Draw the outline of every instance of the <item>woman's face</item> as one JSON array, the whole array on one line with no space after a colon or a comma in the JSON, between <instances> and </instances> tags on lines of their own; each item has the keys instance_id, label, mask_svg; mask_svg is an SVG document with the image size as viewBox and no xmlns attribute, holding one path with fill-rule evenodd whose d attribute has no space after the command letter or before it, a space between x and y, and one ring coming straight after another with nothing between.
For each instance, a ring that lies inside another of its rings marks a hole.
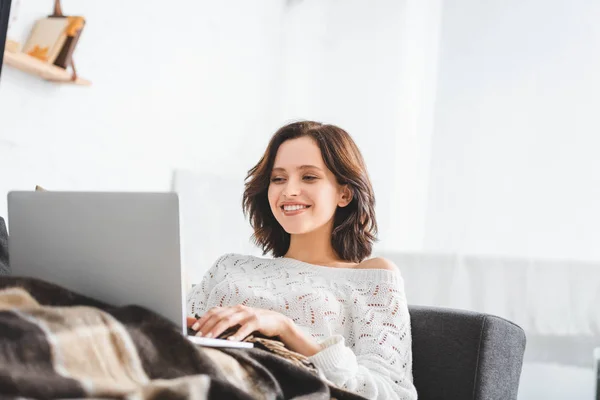
<instances>
[{"instance_id":1,"label":"woman's face","mask_svg":"<svg viewBox=\"0 0 600 400\"><path fill-rule=\"evenodd\" d=\"M288 234L302 234L310 232L325 225L331 221L338 206L345 207L349 202L349 191L343 186L338 184L334 174L326 167L319 148L311 137L302 137L296 139L288 140L281 144L275 158L268 193L269 203L274 216Z\"/></svg>"}]
</instances>

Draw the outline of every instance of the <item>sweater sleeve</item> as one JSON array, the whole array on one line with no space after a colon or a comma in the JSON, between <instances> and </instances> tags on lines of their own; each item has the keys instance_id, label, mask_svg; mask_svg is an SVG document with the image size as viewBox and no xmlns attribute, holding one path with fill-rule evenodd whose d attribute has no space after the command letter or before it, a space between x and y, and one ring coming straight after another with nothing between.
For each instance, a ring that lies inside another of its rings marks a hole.
<instances>
[{"instance_id":1,"label":"sweater sleeve","mask_svg":"<svg viewBox=\"0 0 600 400\"><path fill-rule=\"evenodd\" d=\"M200 315L207 311L207 306L209 297L213 289L219 282L223 280L226 275L226 262L232 255L226 254L217 259L204 275L200 283L193 286L193 287L187 296L187 316L193 317L197 314Z\"/></svg>"},{"instance_id":2,"label":"sweater sleeve","mask_svg":"<svg viewBox=\"0 0 600 400\"><path fill-rule=\"evenodd\" d=\"M377 284L373 290L365 291L355 290L354 295L355 310L350 337L355 345L348 347L343 335L335 334L320 342L322 350L309 358L321 371L327 379L339 387L352 391L369 399L417 400L417 393L413 383L412 366L412 344L410 318L401 278L399 284Z\"/></svg>"}]
</instances>

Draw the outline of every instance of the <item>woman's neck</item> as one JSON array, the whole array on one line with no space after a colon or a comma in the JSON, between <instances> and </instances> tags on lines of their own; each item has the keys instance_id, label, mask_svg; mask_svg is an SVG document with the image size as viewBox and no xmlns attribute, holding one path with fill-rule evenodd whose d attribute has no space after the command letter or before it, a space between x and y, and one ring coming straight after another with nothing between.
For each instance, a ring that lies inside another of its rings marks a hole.
<instances>
[{"instance_id":1,"label":"woman's neck","mask_svg":"<svg viewBox=\"0 0 600 400\"><path fill-rule=\"evenodd\" d=\"M290 246L284 257L294 259L311 264L335 267L346 267L350 264L341 260L334 250L331 241L331 234L333 226L333 220L332 222L316 230L305 234L292 234L290 240Z\"/></svg>"}]
</instances>

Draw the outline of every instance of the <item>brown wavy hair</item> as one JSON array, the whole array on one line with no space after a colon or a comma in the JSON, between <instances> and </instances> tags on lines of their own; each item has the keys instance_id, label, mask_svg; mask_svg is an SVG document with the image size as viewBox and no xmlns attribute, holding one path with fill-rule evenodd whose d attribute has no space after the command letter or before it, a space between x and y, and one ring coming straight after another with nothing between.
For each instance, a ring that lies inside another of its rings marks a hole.
<instances>
[{"instance_id":1,"label":"brown wavy hair","mask_svg":"<svg viewBox=\"0 0 600 400\"><path fill-rule=\"evenodd\" d=\"M358 263L371 255L373 243L377 240L377 225L375 215L375 197L363 158L358 148L348 133L337 126L311 121L299 121L282 127L272 137L264 154L256 165L248 171L242 203L244 214L249 220L254 232L252 236L254 243L262 249L264 255L271 252L274 257L283 257L290 247L290 234L286 232L273 215L268 199L268 192L273 165L279 147L285 141L307 136L313 139L320 149L325 165L335 176L338 184L347 185L352 194L351 202L345 207L338 207L334 215L334 223L331 239L333 249L341 260Z\"/></svg>"}]
</instances>

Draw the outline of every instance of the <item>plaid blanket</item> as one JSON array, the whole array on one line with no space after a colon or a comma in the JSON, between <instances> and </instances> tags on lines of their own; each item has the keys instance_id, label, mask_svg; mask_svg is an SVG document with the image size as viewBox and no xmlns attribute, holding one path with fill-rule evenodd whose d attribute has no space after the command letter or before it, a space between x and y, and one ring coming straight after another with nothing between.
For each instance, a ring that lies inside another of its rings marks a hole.
<instances>
[{"instance_id":1,"label":"plaid blanket","mask_svg":"<svg viewBox=\"0 0 600 400\"><path fill-rule=\"evenodd\" d=\"M281 346L257 346L252 349L219 349L196 346L185 338L173 324L148 310L137 306L113 307L46 282L27 278L0 277L0 398L78 398L161 399L362 399L362 397L336 387L307 368L287 360ZM269 351L277 347L277 352Z\"/></svg>"}]
</instances>

